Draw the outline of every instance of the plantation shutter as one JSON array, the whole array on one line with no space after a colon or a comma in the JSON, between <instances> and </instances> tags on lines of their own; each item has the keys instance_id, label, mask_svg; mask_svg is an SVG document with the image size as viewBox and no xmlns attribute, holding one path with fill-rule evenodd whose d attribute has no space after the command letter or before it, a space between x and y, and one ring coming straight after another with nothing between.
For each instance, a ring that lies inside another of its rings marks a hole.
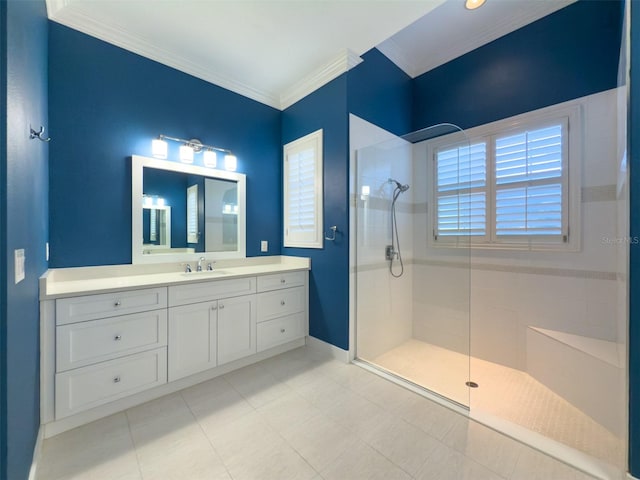
<instances>
[{"instance_id":1,"label":"plantation shutter","mask_svg":"<svg viewBox=\"0 0 640 480\"><path fill-rule=\"evenodd\" d=\"M198 243L199 239L198 224L198 210L197 206L198 198L198 186L197 184L187 188L187 243Z\"/></svg>"},{"instance_id":2,"label":"plantation shutter","mask_svg":"<svg viewBox=\"0 0 640 480\"><path fill-rule=\"evenodd\" d=\"M322 248L322 232L322 129L285 146L284 157L284 190L285 246L313 248Z\"/></svg>"},{"instance_id":3,"label":"plantation shutter","mask_svg":"<svg viewBox=\"0 0 640 480\"><path fill-rule=\"evenodd\" d=\"M566 234L566 220L563 216L563 192L566 187L566 176L562 174L566 168L563 141L563 133L567 124L560 123L541 128L523 131L503 136L496 137L495 144L496 206L495 210L496 236L509 236L530 235L560 237Z\"/></svg>"},{"instance_id":4,"label":"plantation shutter","mask_svg":"<svg viewBox=\"0 0 640 480\"><path fill-rule=\"evenodd\" d=\"M487 163L485 142L443 149L436 152L436 181L437 203L435 238L442 237L467 235L482 236L486 235Z\"/></svg>"}]
</instances>

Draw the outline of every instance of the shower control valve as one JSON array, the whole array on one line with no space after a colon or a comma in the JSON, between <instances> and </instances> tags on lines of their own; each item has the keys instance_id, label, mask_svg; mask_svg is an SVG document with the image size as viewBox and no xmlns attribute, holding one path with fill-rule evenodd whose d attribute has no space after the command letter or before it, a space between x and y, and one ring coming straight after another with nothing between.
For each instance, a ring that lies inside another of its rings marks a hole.
<instances>
[{"instance_id":1,"label":"shower control valve","mask_svg":"<svg viewBox=\"0 0 640 480\"><path fill-rule=\"evenodd\" d=\"M385 248L385 259L388 260L393 260L397 258L398 254L398 252L394 249L393 245L387 245Z\"/></svg>"}]
</instances>

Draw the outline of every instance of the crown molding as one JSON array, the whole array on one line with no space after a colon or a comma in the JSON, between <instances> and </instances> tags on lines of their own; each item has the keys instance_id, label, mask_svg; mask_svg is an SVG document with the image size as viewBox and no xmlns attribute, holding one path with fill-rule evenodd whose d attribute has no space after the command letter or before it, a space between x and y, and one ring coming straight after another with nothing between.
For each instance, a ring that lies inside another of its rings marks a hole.
<instances>
[{"instance_id":1,"label":"crown molding","mask_svg":"<svg viewBox=\"0 0 640 480\"><path fill-rule=\"evenodd\" d=\"M360 57L349 49L345 49L335 58L294 84L285 92L280 97L280 109L283 110L289 107L295 103L357 65L363 61Z\"/></svg>"},{"instance_id":2,"label":"crown molding","mask_svg":"<svg viewBox=\"0 0 640 480\"><path fill-rule=\"evenodd\" d=\"M409 60L409 58L394 38L389 38L377 46L377 49L399 68L412 78L414 78L419 75L419 69L415 63Z\"/></svg>"},{"instance_id":3,"label":"crown molding","mask_svg":"<svg viewBox=\"0 0 640 480\"><path fill-rule=\"evenodd\" d=\"M79 11L77 8L64 10L62 14L58 14L64 7L70 4L73 0L47 0L48 15L51 20L147 58L226 89L274 108L280 109L280 98L278 94L257 89L229 77L223 76L205 67L200 63L169 52L154 45L146 39L137 35L133 35L117 25L94 21L92 17Z\"/></svg>"}]
</instances>

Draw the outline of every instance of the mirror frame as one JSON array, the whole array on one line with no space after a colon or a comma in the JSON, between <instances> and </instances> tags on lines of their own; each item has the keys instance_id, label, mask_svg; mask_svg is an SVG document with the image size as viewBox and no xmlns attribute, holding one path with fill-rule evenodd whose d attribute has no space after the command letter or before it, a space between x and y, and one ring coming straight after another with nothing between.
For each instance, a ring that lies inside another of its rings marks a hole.
<instances>
[{"instance_id":1,"label":"mirror frame","mask_svg":"<svg viewBox=\"0 0 640 480\"><path fill-rule=\"evenodd\" d=\"M209 260L240 258L246 258L246 175L238 173L153 158L133 155L132 162L132 264L148 264L176 262L180 263L191 262L196 263L201 256ZM145 167L198 175L206 177L233 181L237 182L239 211L238 212L238 249L234 251L216 252L168 253L149 255L143 255L143 227L142 223L143 171Z\"/></svg>"}]
</instances>

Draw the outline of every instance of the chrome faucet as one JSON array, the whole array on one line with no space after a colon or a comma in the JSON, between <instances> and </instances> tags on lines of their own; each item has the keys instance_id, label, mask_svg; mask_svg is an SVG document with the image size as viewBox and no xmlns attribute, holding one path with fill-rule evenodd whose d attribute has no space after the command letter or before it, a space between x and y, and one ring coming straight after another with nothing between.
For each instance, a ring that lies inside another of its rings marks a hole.
<instances>
[{"instance_id":1,"label":"chrome faucet","mask_svg":"<svg viewBox=\"0 0 640 480\"><path fill-rule=\"evenodd\" d=\"M187 263L185 266L185 273L191 273L192 271L191 265Z\"/></svg>"},{"instance_id":2,"label":"chrome faucet","mask_svg":"<svg viewBox=\"0 0 640 480\"><path fill-rule=\"evenodd\" d=\"M205 260L205 258L204 257L200 257L198 261L196 272L201 272L202 270L202 265Z\"/></svg>"},{"instance_id":3,"label":"chrome faucet","mask_svg":"<svg viewBox=\"0 0 640 480\"><path fill-rule=\"evenodd\" d=\"M217 262L213 261L210 261L207 265L207 270L209 271L213 271L213 265Z\"/></svg>"}]
</instances>

